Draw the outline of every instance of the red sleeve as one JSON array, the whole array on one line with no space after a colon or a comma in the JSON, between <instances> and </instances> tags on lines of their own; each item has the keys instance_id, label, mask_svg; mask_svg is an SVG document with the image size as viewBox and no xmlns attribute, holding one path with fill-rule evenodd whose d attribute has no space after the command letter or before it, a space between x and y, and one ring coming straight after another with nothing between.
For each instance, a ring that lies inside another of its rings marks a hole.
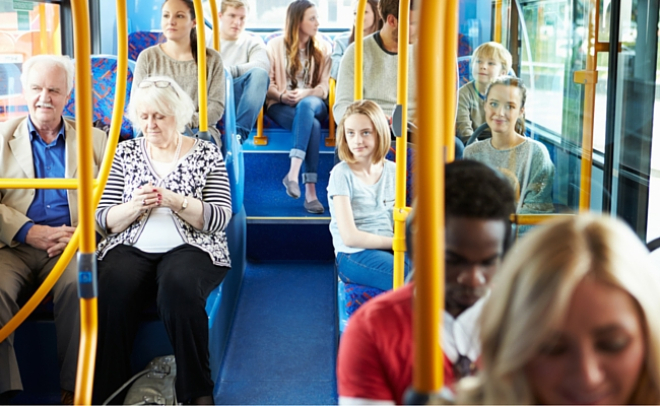
<instances>
[{"instance_id":1,"label":"red sleeve","mask_svg":"<svg viewBox=\"0 0 660 406\"><path fill-rule=\"evenodd\" d=\"M359 311L352 316L346 329L341 338L338 355L337 366L338 395L342 397L363 398L377 400L389 400L394 401L394 396L385 375L377 345L377 335L373 334L367 316L369 312Z\"/></svg>"},{"instance_id":2,"label":"red sleeve","mask_svg":"<svg viewBox=\"0 0 660 406\"><path fill-rule=\"evenodd\" d=\"M455 379L453 365L445 353L443 351L443 358L444 386L452 388L455 383Z\"/></svg>"}]
</instances>

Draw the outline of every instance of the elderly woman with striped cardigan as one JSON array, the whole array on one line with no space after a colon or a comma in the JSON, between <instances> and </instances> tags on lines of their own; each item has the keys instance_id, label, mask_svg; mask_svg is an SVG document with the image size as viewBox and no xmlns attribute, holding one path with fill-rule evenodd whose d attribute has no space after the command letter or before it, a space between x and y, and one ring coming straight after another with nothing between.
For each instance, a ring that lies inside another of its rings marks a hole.
<instances>
[{"instance_id":1,"label":"elderly woman with striped cardigan","mask_svg":"<svg viewBox=\"0 0 660 406\"><path fill-rule=\"evenodd\" d=\"M99 340L96 374L95 402L101 402L131 377L130 355L143 308L155 300L174 350L177 367L176 390L179 401L201 404L212 403L213 384L209 364L208 339L208 323L205 307L207 296L223 279L229 270L230 262L226 236L224 230L231 218L231 197L227 174L220 150L212 143L182 135L185 124L189 122L194 110L192 100L173 79L166 77L150 77L139 83L131 99L129 114L133 123L141 127L144 136L118 145L107 185L96 213L98 227L107 235L98 246L99 270Z\"/></svg>"}]
</instances>

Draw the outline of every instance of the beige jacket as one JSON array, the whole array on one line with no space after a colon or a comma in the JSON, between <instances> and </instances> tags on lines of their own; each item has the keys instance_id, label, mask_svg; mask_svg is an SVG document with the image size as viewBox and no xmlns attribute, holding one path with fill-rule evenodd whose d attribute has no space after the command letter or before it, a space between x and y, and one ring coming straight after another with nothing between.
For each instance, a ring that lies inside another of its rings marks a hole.
<instances>
[{"instance_id":1,"label":"beige jacket","mask_svg":"<svg viewBox=\"0 0 660 406\"><path fill-rule=\"evenodd\" d=\"M16 179L23 178L34 178L35 174L32 150L27 125L27 116L0 123L0 177ZM7 245L14 246L18 244L13 238L23 225L31 220L25 215L35 196L35 189L0 189L0 248ZM73 121L65 119L66 156L65 173L66 178L75 178L77 174L78 157L77 150L77 136ZM96 177L103 158L107 138L104 132L96 128L92 130L93 144L93 172ZM67 194L72 226L78 226L78 194L76 190L69 190Z\"/></svg>"},{"instance_id":2,"label":"beige jacket","mask_svg":"<svg viewBox=\"0 0 660 406\"><path fill-rule=\"evenodd\" d=\"M267 51L270 62L270 83L266 99L267 108L274 104L279 102L280 95L287 89L288 83L286 68L287 63L286 52L286 47L284 41L284 37L280 36L269 41L267 45ZM312 65L310 77L314 77L317 68L322 70L320 81L316 88L320 88L323 93L322 99L328 98L330 70L332 65L331 52L324 41L320 41L323 47L324 58L322 66L319 67Z\"/></svg>"}]
</instances>

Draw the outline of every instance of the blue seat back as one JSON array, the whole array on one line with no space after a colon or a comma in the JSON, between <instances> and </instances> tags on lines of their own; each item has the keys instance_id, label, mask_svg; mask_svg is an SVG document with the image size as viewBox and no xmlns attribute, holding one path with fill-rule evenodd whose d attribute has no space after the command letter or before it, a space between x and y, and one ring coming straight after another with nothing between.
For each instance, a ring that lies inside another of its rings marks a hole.
<instances>
[{"instance_id":1,"label":"blue seat back","mask_svg":"<svg viewBox=\"0 0 660 406\"><path fill-rule=\"evenodd\" d=\"M93 120L100 123L105 126L110 126L115 97L116 77L118 66L117 61L117 57L112 55L95 55L91 57L92 67L93 107ZM130 139L134 137L133 129L130 122L124 114L120 134L120 140ZM133 74L134 64L129 64L125 100L125 112L126 114L133 78ZM75 88L64 110L64 115L75 117Z\"/></svg>"},{"instance_id":2,"label":"blue seat back","mask_svg":"<svg viewBox=\"0 0 660 406\"><path fill-rule=\"evenodd\" d=\"M244 195L244 165L243 150L236 129L236 113L234 96L233 91L233 79L231 74L227 68L225 68L225 109L224 114L218 127L221 131L222 137L222 150L226 165L232 194L232 209L233 213L238 213L241 209L243 205Z\"/></svg>"},{"instance_id":3,"label":"blue seat back","mask_svg":"<svg viewBox=\"0 0 660 406\"><path fill-rule=\"evenodd\" d=\"M129 34L128 37L128 58L135 61L140 53L145 49L165 41L165 39L161 31L137 31Z\"/></svg>"}]
</instances>

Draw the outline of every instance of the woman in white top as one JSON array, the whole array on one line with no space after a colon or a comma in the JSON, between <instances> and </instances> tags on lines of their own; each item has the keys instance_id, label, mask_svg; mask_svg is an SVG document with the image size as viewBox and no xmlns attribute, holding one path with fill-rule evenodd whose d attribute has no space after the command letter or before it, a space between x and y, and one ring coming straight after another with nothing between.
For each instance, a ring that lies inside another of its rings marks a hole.
<instances>
[{"instance_id":1,"label":"woman in white top","mask_svg":"<svg viewBox=\"0 0 660 406\"><path fill-rule=\"evenodd\" d=\"M184 402L211 404L214 385L210 374L208 344L208 321L204 306L209 293L221 282L231 266L227 241L224 230L232 215L229 182L220 150L215 144L180 134L194 112L192 100L171 77L151 77L139 82L130 103L129 114L132 121L142 129L144 137L122 142L117 148L107 185L96 213L97 226L108 234L98 246L99 270L99 339L95 387L95 403L100 403L131 377L130 356L142 309L155 300L174 350L178 367L176 383L177 398Z\"/></svg>"}]
</instances>

